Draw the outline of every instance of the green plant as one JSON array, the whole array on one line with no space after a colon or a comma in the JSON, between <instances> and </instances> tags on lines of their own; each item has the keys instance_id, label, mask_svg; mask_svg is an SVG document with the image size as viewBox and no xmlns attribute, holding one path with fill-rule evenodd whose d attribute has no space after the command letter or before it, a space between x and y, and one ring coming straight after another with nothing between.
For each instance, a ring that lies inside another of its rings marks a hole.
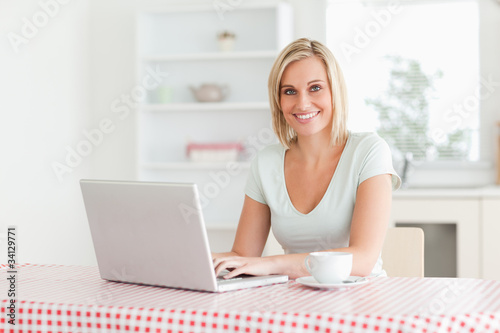
<instances>
[{"instance_id":1,"label":"green plant","mask_svg":"<svg viewBox=\"0 0 500 333\"><path fill-rule=\"evenodd\" d=\"M391 66L388 86L384 92L376 98L365 98L365 103L377 111L379 120L378 134L382 137L395 149L402 155L411 152L414 160L428 160L432 155L439 159L464 159L468 156L470 149L470 133L463 129L457 129L453 132L446 134L437 142L433 138L429 128L429 105L434 96L435 91L434 82L443 76L441 70L431 74L426 74L418 61L397 56L385 56Z\"/></svg>"}]
</instances>

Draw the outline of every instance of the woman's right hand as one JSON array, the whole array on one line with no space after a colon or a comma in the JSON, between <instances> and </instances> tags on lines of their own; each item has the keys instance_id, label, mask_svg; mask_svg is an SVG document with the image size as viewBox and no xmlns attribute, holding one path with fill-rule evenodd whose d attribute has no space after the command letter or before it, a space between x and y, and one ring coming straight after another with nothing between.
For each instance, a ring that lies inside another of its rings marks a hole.
<instances>
[{"instance_id":1,"label":"woman's right hand","mask_svg":"<svg viewBox=\"0 0 500 333\"><path fill-rule=\"evenodd\" d=\"M234 252L219 253L211 252L212 259L214 260L218 258L233 256L236 256L239 255Z\"/></svg>"},{"instance_id":2,"label":"woman's right hand","mask_svg":"<svg viewBox=\"0 0 500 333\"><path fill-rule=\"evenodd\" d=\"M224 275L224 278L231 278L241 274L258 275L262 275L279 274L275 270L277 265L275 263L275 257L252 257L230 256L214 259L214 264L215 272L218 277L223 270L229 270L228 274Z\"/></svg>"}]
</instances>

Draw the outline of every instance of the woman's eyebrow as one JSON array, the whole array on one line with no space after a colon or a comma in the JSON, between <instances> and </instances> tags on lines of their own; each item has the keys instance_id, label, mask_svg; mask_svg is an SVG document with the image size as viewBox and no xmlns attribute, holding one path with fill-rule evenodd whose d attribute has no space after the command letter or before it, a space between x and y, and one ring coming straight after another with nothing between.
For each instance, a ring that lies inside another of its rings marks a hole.
<instances>
[{"instance_id":1,"label":"woman's eyebrow","mask_svg":"<svg viewBox=\"0 0 500 333\"><path fill-rule=\"evenodd\" d=\"M315 82L325 82L323 80L317 79L318 80L313 80L307 83L307 85L308 85Z\"/></svg>"},{"instance_id":2,"label":"woman's eyebrow","mask_svg":"<svg viewBox=\"0 0 500 333\"><path fill-rule=\"evenodd\" d=\"M313 80L308 82L307 85L310 85L311 83L318 82L324 82L322 83L326 82L322 80L317 79L319 80ZM293 85L285 84L287 85L283 85L279 88L292 87L293 89Z\"/></svg>"}]
</instances>

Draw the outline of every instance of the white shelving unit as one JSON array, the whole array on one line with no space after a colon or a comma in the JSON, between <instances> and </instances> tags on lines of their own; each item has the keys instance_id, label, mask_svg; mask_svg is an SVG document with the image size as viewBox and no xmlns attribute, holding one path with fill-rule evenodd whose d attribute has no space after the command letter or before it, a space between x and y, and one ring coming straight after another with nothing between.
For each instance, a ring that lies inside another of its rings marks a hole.
<instances>
[{"instance_id":1,"label":"white shelving unit","mask_svg":"<svg viewBox=\"0 0 500 333\"><path fill-rule=\"evenodd\" d=\"M293 39L292 12L289 3L277 2L243 4L229 11L219 12L211 5L179 6L147 11L140 14L137 21L138 83L144 78L151 69L158 69L167 75L156 90L149 90L143 104L139 105L138 126L139 176L140 180L187 182L197 183L202 197L208 198L204 213L207 225L223 225L234 226L240 214L244 196L243 190L249 167L249 161L242 158L237 164L229 165L225 163L190 163L186 155L186 147L189 142L205 143L228 142L239 142L254 150L269 144L269 135L262 135L271 131L271 121L267 91L267 81L270 69L279 51ZM229 93L224 101L215 103L201 103L196 101L191 89L206 83L213 83L228 87ZM216 36L223 31L230 31L236 35L233 51L220 51ZM158 97L160 89L168 92L162 99Z\"/></svg>"}]
</instances>

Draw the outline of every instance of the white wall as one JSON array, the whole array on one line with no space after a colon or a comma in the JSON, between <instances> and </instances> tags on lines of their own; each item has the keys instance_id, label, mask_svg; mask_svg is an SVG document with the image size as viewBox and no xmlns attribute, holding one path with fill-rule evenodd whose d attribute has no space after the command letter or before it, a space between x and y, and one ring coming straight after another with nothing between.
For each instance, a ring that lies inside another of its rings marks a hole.
<instances>
[{"instance_id":1,"label":"white wall","mask_svg":"<svg viewBox=\"0 0 500 333\"><path fill-rule=\"evenodd\" d=\"M112 110L117 100L122 106L121 97L130 96L131 91L136 83L135 32L135 16L137 1L125 1L107 0L105 1L91 1L90 12L90 74L92 79L91 96L90 100L93 119L93 127L98 127L100 122L104 119L110 119L114 125L114 130L105 136L102 142L93 154L90 177L102 179L134 179L136 175L136 154L135 115L132 111L125 117L118 117L117 113Z\"/></svg>"},{"instance_id":2,"label":"white wall","mask_svg":"<svg viewBox=\"0 0 500 333\"><path fill-rule=\"evenodd\" d=\"M0 140L2 156L0 167L0 231L2 243L0 249L1 263L6 259L5 235L8 225L16 225L18 229L17 245L19 262L48 263L92 262L88 244L88 230L76 180L88 171L90 158L85 158L80 161L74 160L74 167L68 168L60 181L52 169L53 162L66 163L67 147L75 149L90 121L89 98L90 85L89 76L88 20L89 14L88 1L77 1L61 4L55 1L45 1L49 15L44 12L37 0L26 0L21 2L0 0L0 95ZM34 28L28 28L32 24L36 24Z\"/></svg>"},{"instance_id":3,"label":"white wall","mask_svg":"<svg viewBox=\"0 0 500 333\"><path fill-rule=\"evenodd\" d=\"M136 157L135 118L133 114L121 120L112 111L113 101L129 94L136 83L135 66L134 16L142 8L167 4L209 3L213 1L178 1L90 0L70 1L59 6L59 10L35 36L16 53L7 38L0 38L0 127L2 160L0 171L0 237L5 237L7 225L16 224L19 230L19 261L37 263L96 264L78 183L79 178L133 179L136 175ZM482 20L482 71L500 79L500 45L495 34L500 28L500 6L491 0L480 0ZM295 10L296 37L306 36L325 42L324 23L320 19L324 11L325 0L292 0ZM85 139L84 131L90 132L99 127L99 122L107 117L115 124L113 132L102 136L102 140L95 137L91 152L72 168L72 172L63 174L60 182L52 169L52 162L66 163L67 147L74 149ZM0 0L0 34L5 37L10 31L20 34L24 16L29 19L40 10L39 1L45 3L57 0L27 0L20 2ZM500 120L500 88L492 98L484 102L484 109L491 114L491 119Z\"/></svg>"}]
</instances>

